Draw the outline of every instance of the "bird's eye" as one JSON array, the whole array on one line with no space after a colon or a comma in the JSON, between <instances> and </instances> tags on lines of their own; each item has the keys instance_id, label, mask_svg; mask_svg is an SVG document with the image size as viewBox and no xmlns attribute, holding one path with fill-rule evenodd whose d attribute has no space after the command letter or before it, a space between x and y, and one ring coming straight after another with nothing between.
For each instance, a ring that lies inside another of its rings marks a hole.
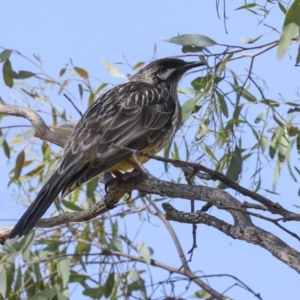
<instances>
[{"instance_id":1,"label":"bird's eye","mask_svg":"<svg viewBox=\"0 0 300 300\"><path fill-rule=\"evenodd\" d=\"M166 70L167 69L163 66L162 65L159 69L159 72L165 72Z\"/></svg>"}]
</instances>

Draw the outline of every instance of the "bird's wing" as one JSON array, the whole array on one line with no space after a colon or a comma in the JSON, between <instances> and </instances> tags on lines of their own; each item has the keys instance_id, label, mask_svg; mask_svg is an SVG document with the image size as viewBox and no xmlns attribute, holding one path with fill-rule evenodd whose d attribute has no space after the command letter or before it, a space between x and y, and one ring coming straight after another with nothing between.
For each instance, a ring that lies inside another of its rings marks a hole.
<instances>
[{"instance_id":1,"label":"bird's wing","mask_svg":"<svg viewBox=\"0 0 300 300\"><path fill-rule=\"evenodd\" d=\"M65 195L92 178L130 156L129 152L109 147L113 143L122 146L140 150L152 143L172 117L174 108L168 99L169 95L167 91L163 90L142 82L133 82L118 86L102 96L90 107L76 126L68 141L59 167L40 191L35 199L11 232L9 238L26 235L36 224L51 204L60 191Z\"/></svg>"},{"instance_id":2,"label":"bird's wing","mask_svg":"<svg viewBox=\"0 0 300 300\"><path fill-rule=\"evenodd\" d=\"M66 146L65 151L58 170L58 174L64 174L72 165L73 160L78 156L84 155L85 158L82 164L77 170L63 190L63 194L65 195L84 183L90 180L102 172L109 169L121 161L131 156L130 152L111 147L111 144L130 148L140 150L146 147L155 140L156 136L161 133L161 129L170 121L174 112L175 105L172 101L168 101L169 94L167 90L155 87L149 84L140 82L131 82L118 86L102 96L92 105L84 115L75 128Z\"/></svg>"}]
</instances>

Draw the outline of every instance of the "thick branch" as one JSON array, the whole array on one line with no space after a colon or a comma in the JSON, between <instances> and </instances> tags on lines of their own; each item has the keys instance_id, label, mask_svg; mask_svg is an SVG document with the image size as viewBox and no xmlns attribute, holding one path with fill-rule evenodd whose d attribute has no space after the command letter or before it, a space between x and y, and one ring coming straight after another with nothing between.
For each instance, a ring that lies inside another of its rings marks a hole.
<instances>
[{"instance_id":1,"label":"thick branch","mask_svg":"<svg viewBox=\"0 0 300 300\"><path fill-rule=\"evenodd\" d=\"M201 222L210 225L235 238L259 245L269 251L276 257L300 273L300 253L296 251L274 235L253 225L251 219L246 210L239 201L223 190L202 186L193 186L168 182L154 178L141 177L134 177L127 181L121 183L107 194L101 202L97 203L86 211L80 212L69 213L56 217L48 219L43 219L39 222L37 227L51 227L71 222L79 222L89 220L105 212L114 206L125 193L133 190L137 190L142 193L155 194L170 198L178 198L192 200L200 200L208 202L221 209L225 209L232 215L234 222L233 226L207 214L199 213L194 213L193 218L200 218ZM0 236L4 237L3 228L0 232ZM172 216L168 215L169 219Z\"/></svg>"},{"instance_id":2,"label":"thick branch","mask_svg":"<svg viewBox=\"0 0 300 300\"><path fill-rule=\"evenodd\" d=\"M92 206L86 210L80 212L68 213L63 214L55 217L49 218L43 218L37 223L36 227L43 228L48 228L72 222L82 222L90 220L108 211L113 208L124 195L132 190L131 185L123 185L118 188L114 189L104 196L102 200L96 203Z\"/></svg>"},{"instance_id":3,"label":"thick branch","mask_svg":"<svg viewBox=\"0 0 300 300\"><path fill-rule=\"evenodd\" d=\"M257 193L245 188L241 186L237 183L233 181L220 172L212 170L206 167L196 163L189 162L171 159L154 155L150 155L147 153L140 151L133 150L129 148L125 147L121 147L116 145L111 146L117 148L124 150L134 153L139 153L147 157L152 158L159 161L170 163L175 167L179 167L186 172L190 173L193 176L197 176L203 180L203 174L198 173L201 171L209 175L209 177L205 176L205 180L218 180L225 184L229 187L239 192L245 196L247 196L259 202L268 208L269 213L283 215L283 221L294 220L300 221L300 215L293 212L289 211L284 208L278 203L274 203L269 199Z\"/></svg>"},{"instance_id":4,"label":"thick branch","mask_svg":"<svg viewBox=\"0 0 300 300\"><path fill-rule=\"evenodd\" d=\"M22 117L30 121L35 129L35 136L42 140L50 142L55 144L63 148L67 140L67 138L61 135L54 132L49 128L41 117L33 110L29 108L25 108L14 105L9 105L5 104L3 100L0 97L0 114L9 115L18 117Z\"/></svg>"},{"instance_id":5,"label":"thick branch","mask_svg":"<svg viewBox=\"0 0 300 300\"><path fill-rule=\"evenodd\" d=\"M261 246L273 254L277 258L291 267L299 273L300 273L300 253L295 250L276 236L271 233L260 228L254 225L245 226L241 227L236 224L232 225L200 211L194 212L182 212L175 209L168 203L164 203L163 206L166 212L166 219L183 223L196 224L205 224L209 226L212 226L226 234L234 238L242 240Z\"/></svg>"}]
</instances>

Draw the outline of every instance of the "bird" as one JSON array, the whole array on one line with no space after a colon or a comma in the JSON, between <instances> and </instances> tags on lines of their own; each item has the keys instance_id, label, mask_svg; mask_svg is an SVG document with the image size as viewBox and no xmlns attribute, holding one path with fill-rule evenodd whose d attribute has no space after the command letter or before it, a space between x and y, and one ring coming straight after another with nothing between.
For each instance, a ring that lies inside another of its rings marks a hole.
<instances>
[{"instance_id":1,"label":"bird","mask_svg":"<svg viewBox=\"0 0 300 300\"><path fill-rule=\"evenodd\" d=\"M202 61L188 62L178 58L167 57L162 59L154 60L129 78L128 82L116 86L101 95L85 112L75 127L67 141L57 169L39 192L34 200L9 234L8 239L25 236L32 230L61 191L62 198L105 171L115 174L122 174L129 170L138 168L136 158L142 165L150 158L140 155L134 156L131 152L111 146L114 145L142 151L151 155L157 154L167 143L173 139L176 132L181 125L182 113L177 92L178 82L187 71L204 65Z\"/></svg>"}]
</instances>

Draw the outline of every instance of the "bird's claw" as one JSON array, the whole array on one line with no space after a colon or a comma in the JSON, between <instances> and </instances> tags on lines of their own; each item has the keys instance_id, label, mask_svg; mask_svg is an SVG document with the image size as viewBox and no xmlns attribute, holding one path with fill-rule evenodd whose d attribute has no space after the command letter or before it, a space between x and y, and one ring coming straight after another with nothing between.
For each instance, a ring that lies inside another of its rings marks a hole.
<instances>
[{"instance_id":1,"label":"bird's claw","mask_svg":"<svg viewBox=\"0 0 300 300\"><path fill-rule=\"evenodd\" d=\"M107 181L104 188L106 193L108 193L108 191L117 187L122 181L126 181L132 178L143 174L144 173L140 170L134 169L133 171L125 173L122 173L118 171L111 172L115 175L115 177ZM131 198L131 192L129 193L129 197L127 200Z\"/></svg>"}]
</instances>

